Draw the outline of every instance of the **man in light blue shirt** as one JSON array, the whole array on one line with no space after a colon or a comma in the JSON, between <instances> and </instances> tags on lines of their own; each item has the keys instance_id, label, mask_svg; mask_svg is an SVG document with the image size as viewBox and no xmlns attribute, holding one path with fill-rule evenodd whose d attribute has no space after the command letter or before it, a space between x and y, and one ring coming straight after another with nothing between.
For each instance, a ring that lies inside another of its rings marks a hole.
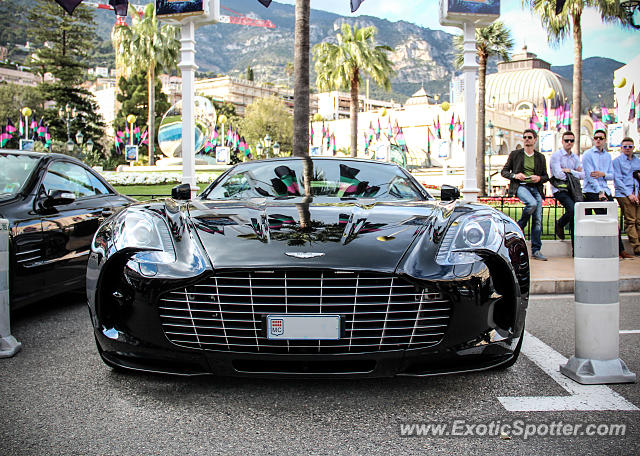
<instances>
[{"instance_id":1,"label":"man in light blue shirt","mask_svg":"<svg viewBox=\"0 0 640 456\"><path fill-rule=\"evenodd\" d=\"M593 137L595 145L584 153L582 160L585 175L583 188L585 201L613 201L613 197L609 188L607 181L613 180L613 168L611 156L604 148L606 137L604 130L596 130ZM634 258L634 256L626 253L619 235L619 259ZM598 213L598 208L594 212Z\"/></svg>"},{"instance_id":2,"label":"man in light blue shirt","mask_svg":"<svg viewBox=\"0 0 640 456\"><path fill-rule=\"evenodd\" d=\"M632 138L627 137L622 140L621 147L621 153L613 162L615 194L617 200L624 214L625 228L630 243L636 256L640 256L640 210L639 189L640 183L633 175L634 171L640 170L640 159L634 156L634 143Z\"/></svg>"},{"instance_id":3,"label":"man in light blue shirt","mask_svg":"<svg viewBox=\"0 0 640 456\"><path fill-rule=\"evenodd\" d=\"M580 159L577 155L571 152L575 142L575 135L570 131L565 131L562 136L562 147L552 154L550 161L550 174L554 179L550 180L558 185L557 186L551 185L552 192L557 201L565 208L565 213L556 221L555 228L556 235L561 241L565 239L564 227L569 224L571 236L572 244L573 247L574 229L574 212L575 200L568 188L567 178L567 174L570 173L578 179L584 179L585 176Z\"/></svg>"}]
</instances>

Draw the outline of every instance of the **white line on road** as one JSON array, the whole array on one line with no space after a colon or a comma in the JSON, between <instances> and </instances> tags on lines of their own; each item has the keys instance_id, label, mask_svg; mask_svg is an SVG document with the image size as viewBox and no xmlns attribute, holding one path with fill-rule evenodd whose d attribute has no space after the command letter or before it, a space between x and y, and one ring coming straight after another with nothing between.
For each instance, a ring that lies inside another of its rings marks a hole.
<instances>
[{"instance_id":1,"label":"white line on road","mask_svg":"<svg viewBox=\"0 0 640 456\"><path fill-rule=\"evenodd\" d=\"M620 330L619 333L622 334L640 334L640 330Z\"/></svg>"},{"instance_id":2,"label":"white line on road","mask_svg":"<svg viewBox=\"0 0 640 456\"><path fill-rule=\"evenodd\" d=\"M568 392L569 396L515 397L497 397L507 411L564 411L573 410L578 411L617 410L636 411L640 409L607 386L601 385L582 385L559 373L559 364L567 364L567 359L562 355L531 334L525 331L525 337L521 352L531 360L557 383Z\"/></svg>"}]
</instances>

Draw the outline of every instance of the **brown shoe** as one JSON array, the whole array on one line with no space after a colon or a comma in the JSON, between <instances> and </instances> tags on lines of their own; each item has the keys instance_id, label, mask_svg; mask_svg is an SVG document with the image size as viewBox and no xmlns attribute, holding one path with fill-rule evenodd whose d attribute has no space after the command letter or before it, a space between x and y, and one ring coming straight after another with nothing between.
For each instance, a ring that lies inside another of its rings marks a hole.
<instances>
[{"instance_id":1,"label":"brown shoe","mask_svg":"<svg viewBox=\"0 0 640 456\"><path fill-rule=\"evenodd\" d=\"M624 259L631 259L635 258L634 255L632 255L626 252L627 251L623 251L619 254L619 258Z\"/></svg>"}]
</instances>

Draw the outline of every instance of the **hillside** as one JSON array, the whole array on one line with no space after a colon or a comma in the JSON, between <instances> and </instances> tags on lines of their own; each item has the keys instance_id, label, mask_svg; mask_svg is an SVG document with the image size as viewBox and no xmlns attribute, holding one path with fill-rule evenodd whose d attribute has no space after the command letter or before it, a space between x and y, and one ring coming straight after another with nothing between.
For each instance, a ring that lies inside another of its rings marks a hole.
<instances>
[{"instance_id":1,"label":"hillside","mask_svg":"<svg viewBox=\"0 0 640 456\"><path fill-rule=\"evenodd\" d=\"M613 106L614 100L613 76L614 72L625 64L612 59L600 57L592 57L583 60L583 67L582 71L583 77L583 91L589 100L591 106L599 106L604 102L608 106ZM567 65L565 66L552 66L551 70L566 78L571 81L573 77L573 65Z\"/></svg>"}]
</instances>

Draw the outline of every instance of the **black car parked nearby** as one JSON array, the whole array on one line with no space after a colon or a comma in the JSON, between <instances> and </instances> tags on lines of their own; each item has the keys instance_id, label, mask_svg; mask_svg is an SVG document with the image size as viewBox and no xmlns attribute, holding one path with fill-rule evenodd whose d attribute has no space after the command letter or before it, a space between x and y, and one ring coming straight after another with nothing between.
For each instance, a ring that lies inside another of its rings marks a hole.
<instances>
[{"instance_id":1,"label":"black car parked nearby","mask_svg":"<svg viewBox=\"0 0 640 456\"><path fill-rule=\"evenodd\" d=\"M190 199L189 185L175 187L171 199L132 205L104 223L95 235L88 265L87 288L91 316L99 353L107 365L137 370L189 375L373 377L399 375L420 376L509 366L517 359L522 340L529 292L529 262L523 233L514 221L488 206L455 201L460 192L452 187L442 189L442 201L435 201L411 175L399 166L365 160L322 158L289 158L240 163L215 180L198 198Z\"/></svg>"},{"instance_id":2,"label":"black car parked nearby","mask_svg":"<svg viewBox=\"0 0 640 456\"><path fill-rule=\"evenodd\" d=\"M101 223L109 216L130 204L133 200L116 192L99 174L78 160L65 155L57 154L0 150L0 218L8 219L10 227L9 251L10 289L10 302L13 309L62 292L84 287L87 261L92 238Z\"/></svg>"}]
</instances>

